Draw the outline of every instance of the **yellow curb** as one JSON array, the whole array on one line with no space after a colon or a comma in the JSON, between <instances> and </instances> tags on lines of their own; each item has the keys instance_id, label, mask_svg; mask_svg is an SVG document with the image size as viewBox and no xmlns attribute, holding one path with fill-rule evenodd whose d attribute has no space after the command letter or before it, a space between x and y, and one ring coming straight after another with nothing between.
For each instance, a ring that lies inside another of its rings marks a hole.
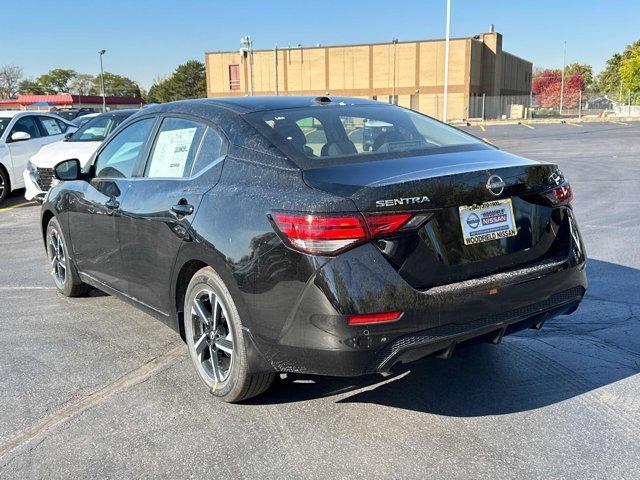
<instances>
[{"instance_id":1,"label":"yellow curb","mask_svg":"<svg viewBox=\"0 0 640 480\"><path fill-rule=\"evenodd\" d=\"M36 203L34 202L26 202L21 204L10 206L11 207L0 208L0 212L3 212L13 210L13 209L29 205L32 205Z\"/></svg>"}]
</instances>

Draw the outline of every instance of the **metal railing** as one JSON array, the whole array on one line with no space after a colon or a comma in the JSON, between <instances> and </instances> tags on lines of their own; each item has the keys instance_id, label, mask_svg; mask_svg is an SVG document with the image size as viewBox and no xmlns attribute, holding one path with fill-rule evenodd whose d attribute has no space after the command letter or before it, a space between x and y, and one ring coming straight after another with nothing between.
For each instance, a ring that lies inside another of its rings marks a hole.
<instances>
[{"instance_id":1,"label":"metal railing","mask_svg":"<svg viewBox=\"0 0 640 480\"><path fill-rule=\"evenodd\" d=\"M561 101L559 94L551 94L540 95L508 95L492 96L481 94L470 95L468 113L468 119L493 120L497 119L510 120L522 120L540 118L557 118L570 117L574 118L612 116L636 117L640 118L640 93L627 92L623 93L587 92L565 92Z\"/></svg>"}]
</instances>

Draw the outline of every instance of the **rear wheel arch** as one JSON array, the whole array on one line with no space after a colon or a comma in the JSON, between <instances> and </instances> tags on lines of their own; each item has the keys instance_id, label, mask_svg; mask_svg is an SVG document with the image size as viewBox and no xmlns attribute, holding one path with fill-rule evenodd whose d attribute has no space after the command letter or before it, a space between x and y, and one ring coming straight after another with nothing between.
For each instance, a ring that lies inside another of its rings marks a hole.
<instances>
[{"instance_id":1,"label":"rear wheel arch","mask_svg":"<svg viewBox=\"0 0 640 480\"><path fill-rule=\"evenodd\" d=\"M190 244L181 250L174 272L172 286L172 293L174 296L172 303L175 307L175 312L178 330L184 341L184 319L183 314L184 310L185 296L189 283L197 271L206 267L210 267L220 276L228 290L245 325L249 326L247 321L248 317L240 292L234 277L225 261L217 252L213 252L197 244Z\"/></svg>"},{"instance_id":2,"label":"rear wheel arch","mask_svg":"<svg viewBox=\"0 0 640 480\"><path fill-rule=\"evenodd\" d=\"M184 319L184 307L186 291L191 280L197 271L210 265L202 260L192 259L183 264L178 273L174 287L175 297L175 303L179 333L183 340L185 340Z\"/></svg>"}]
</instances>

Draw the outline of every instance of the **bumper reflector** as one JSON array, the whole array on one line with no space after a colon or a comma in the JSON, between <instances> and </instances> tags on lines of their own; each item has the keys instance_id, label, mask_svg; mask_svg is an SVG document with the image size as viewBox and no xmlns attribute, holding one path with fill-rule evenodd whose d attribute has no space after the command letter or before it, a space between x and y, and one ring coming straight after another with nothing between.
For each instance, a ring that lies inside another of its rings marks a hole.
<instances>
[{"instance_id":1,"label":"bumper reflector","mask_svg":"<svg viewBox=\"0 0 640 480\"><path fill-rule=\"evenodd\" d=\"M366 314L356 315L352 315L348 317L348 325L365 325L383 323L388 323L397 321L402 316L402 312L386 312L382 313Z\"/></svg>"}]
</instances>

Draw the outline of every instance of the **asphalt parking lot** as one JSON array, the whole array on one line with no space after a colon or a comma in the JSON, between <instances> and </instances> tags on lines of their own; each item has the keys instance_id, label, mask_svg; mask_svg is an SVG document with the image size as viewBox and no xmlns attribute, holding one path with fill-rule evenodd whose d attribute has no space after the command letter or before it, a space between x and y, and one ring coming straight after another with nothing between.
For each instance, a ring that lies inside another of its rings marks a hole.
<instances>
[{"instance_id":1,"label":"asphalt parking lot","mask_svg":"<svg viewBox=\"0 0 640 480\"><path fill-rule=\"evenodd\" d=\"M413 364L390 378L374 376L352 380L300 376L279 381L267 394L241 406L218 403L200 384L180 339L170 329L117 299L96 292L88 298L68 299L57 295L49 275L39 227L39 207L22 206L18 195L0 209L0 478L322 478L431 478L640 478L640 122L551 125L469 127L465 129L515 154L558 163L573 184L575 208L587 248L590 289L577 313L548 322L540 332L528 331L506 338L500 346L480 345L459 352L450 360L430 359Z\"/></svg>"}]
</instances>

